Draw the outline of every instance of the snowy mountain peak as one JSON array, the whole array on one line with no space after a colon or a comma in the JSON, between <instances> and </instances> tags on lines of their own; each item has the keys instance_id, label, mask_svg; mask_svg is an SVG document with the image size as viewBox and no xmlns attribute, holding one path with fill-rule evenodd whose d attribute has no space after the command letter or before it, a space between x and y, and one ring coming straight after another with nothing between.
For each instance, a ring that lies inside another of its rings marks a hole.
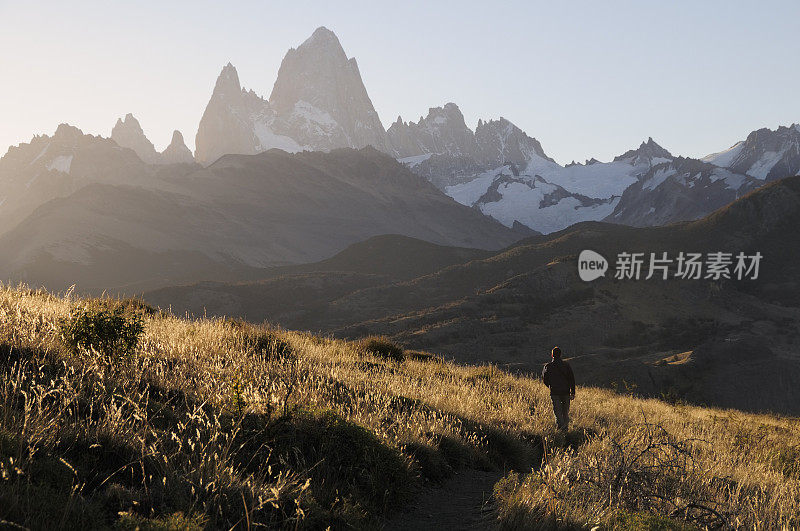
<instances>
[{"instance_id":1,"label":"snowy mountain peak","mask_svg":"<svg viewBox=\"0 0 800 531\"><path fill-rule=\"evenodd\" d=\"M463 124L465 128L466 126L463 114L457 104L449 102L442 107L430 108L427 120L438 125L449 123L459 127Z\"/></svg>"},{"instance_id":2,"label":"snowy mountain peak","mask_svg":"<svg viewBox=\"0 0 800 531\"><path fill-rule=\"evenodd\" d=\"M672 158L671 153L655 142L652 137L648 137L647 142L643 142L639 147L639 151L646 154L651 157Z\"/></svg>"},{"instance_id":3,"label":"snowy mountain peak","mask_svg":"<svg viewBox=\"0 0 800 531\"><path fill-rule=\"evenodd\" d=\"M237 70L229 63L222 68L217 80L213 92L202 117L195 139L196 150L195 155L198 162L202 164L210 164L225 154L254 154L264 150L256 133L257 129L266 129L265 123L273 118L273 114L268 103L253 92L242 90Z\"/></svg>"},{"instance_id":4,"label":"snowy mountain peak","mask_svg":"<svg viewBox=\"0 0 800 531\"><path fill-rule=\"evenodd\" d=\"M317 60L334 61L338 65L347 64L348 60L347 56L338 38L334 32L323 26L320 26L301 44L296 48L291 48L283 59L299 60L294 56L301 57L300 61Z\"/></svg>"}]
</instances>

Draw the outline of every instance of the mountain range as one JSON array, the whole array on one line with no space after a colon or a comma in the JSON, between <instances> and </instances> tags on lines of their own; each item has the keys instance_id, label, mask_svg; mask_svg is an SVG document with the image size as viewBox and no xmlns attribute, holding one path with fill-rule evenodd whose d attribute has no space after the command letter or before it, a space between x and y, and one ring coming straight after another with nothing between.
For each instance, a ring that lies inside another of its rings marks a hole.
<instances>
[{"instance_id":1,"label":"mountain range","mask_svg":"<svg viewBox=\"0 0 800 531\"><path fill-rule=\"evenodd\" d=\"M473 133L455 102L428 109L428 115L407 123L400 117L384 130L362 80L355 58L348 58L335 33L321 26L301 45L288 51L281 65L269 100L241 86L236 68L229 63L221 71L197 131L195 159L206 166L224 154L255 154L275 147L289 152L322 151L346 147L358 149L369 145L396 158L462 204L472 207L512 228L516 222L542 234L560 230L576 222L603 220L637 226L648 226L698 218L772 180L800 172L800 125L758 130L729 149L698 160L674 156L651 139L606 163L595 160L561 166L546 154L540 142L505 118L478 121ZM111 137L123 146L132 148L146 163L189 162L181 138L174 138L169 149L173 158L157 154L131 115L117 125Z\"/></svg>"},{"instance_id":2,"label":"mountain range","mask_svg":"<svg viewBox=\"0 0 800 531\"><path fill-rule=\"evenodd\" d=\"M63 123L52 136L35 136L30 143L12 147L0 161L0 239L9 250L0 261L4 278L65 284L68 273L89 281L91 289L147 287L210 278L247 278L275 265L317 261L370 236L391 233L426 239L437 244L497 249L527 235L555 233L581 221L605 221L633 226L650 226L697 219L769 182L800 170L800 125L755 131L730 149L699 159L676 157L651 139L607 162L559 164L546 154L540 142L505 118L480 120L472 131L455 103L432 108L415 122L399 118L385 131L366 91L355 59L347 56L335 34L323 26L285 56L268 100L241 86L237 70L229 63L223 67L198 127L194 157L176 130L168 148L158 153L132 113L117 120L108 139L85 134ZM128 256L108 272L109 256ZM225 187L249 186L250 196ZM362 174L356 181L348 174L356 165ZM65 271L53 278L47 271Z\"/></svg>"},{"instance_id":3,"label":"mountain range","mask_svg":"<svg viewBox=\"0 0 800 531\"><path fill-rule=\"evenodd\" d=\"M15 186L6 188L13 209L0 207L0 214L10 227L0 235L0 243L6 250L0 258L0 269L6 279L22 280L60 290L76 282L82 289L130 291L210 278L256 278L263 268L290 263L313 262L330 256L348 245L382 234L403 234L439 244L490 249L499 249L533 232L524 228L510 229L454 201L392 158L371 147L295 153L273 149L257 155L225 155L206 168L193 164L145 164L132 149L120 147L112 140L85 135L77 129L62 124L53 137L41 137L13 149L0 162L0 172Z\"/></svg>"}]
</instances>

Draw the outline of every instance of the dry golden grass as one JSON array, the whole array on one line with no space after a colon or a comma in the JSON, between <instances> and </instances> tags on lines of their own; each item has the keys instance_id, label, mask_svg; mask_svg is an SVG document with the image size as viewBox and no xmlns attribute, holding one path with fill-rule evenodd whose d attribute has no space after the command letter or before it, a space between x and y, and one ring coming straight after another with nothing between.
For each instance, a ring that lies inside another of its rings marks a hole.
<instances>
[{"instance_id":1,"label":"dry golden grass","mask_svg":"<svg viewBox=\"0 0 800 531\"><path fill-rule=\"evenodd\" d=\"M607 390L580 388L573 406L573 430L565 436L555 433L547 390L538 380L509 374L490 366L462 367L433 357L410 355L402 362L373 355L363 345L221 319L188 320L157 313L146 317L145 333L133 354L112 360L94 351L71 352L64 347L57 324L81 301L20 288L0 289L0 485L0 519L31 528L112 527L133 528L137 525L224 528L264 525L272 527L380 526L380 518L408 501L422 481L443 479L456 467L500 468L509 474L495 489L499 522L506 527L642 526L654 518L662 525L708 525L772 529L800 527L800 424L798 420L668 404L613 394Z\"/></svg>"}]
</instances>

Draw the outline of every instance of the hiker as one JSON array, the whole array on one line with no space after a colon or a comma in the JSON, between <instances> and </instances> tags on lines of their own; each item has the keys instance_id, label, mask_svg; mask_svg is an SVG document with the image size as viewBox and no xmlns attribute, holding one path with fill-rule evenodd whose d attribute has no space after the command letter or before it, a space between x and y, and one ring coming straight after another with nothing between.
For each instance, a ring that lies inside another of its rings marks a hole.
<instances>
[{"instance_id":1,"label":"hiker","mask_svg":"<svg viewBox=\"0 0 800 531\"><path fill-rule=\"evenodd\" d=\"M573 372L569 364L561 359L562 355L561 349L557 346L552 349L551 353L552 361L545 365L542 375L543 382L550 390L557 427L560 430L566 431L569 423L569 412L570 402L575 396L575 381Z\"/></svg>"}]
</instances>

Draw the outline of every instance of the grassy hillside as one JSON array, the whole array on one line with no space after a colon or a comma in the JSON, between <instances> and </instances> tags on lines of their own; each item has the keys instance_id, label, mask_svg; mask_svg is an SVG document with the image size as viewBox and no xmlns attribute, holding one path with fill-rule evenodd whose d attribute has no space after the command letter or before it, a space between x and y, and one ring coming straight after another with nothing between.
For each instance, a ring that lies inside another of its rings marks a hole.
<instances>
[{"instance_id":1,"label":"grassy hillside","mask_svg":"<svg viewBox=\"0 0 800 531\"><path fill-rule=\"evenodd\" d=\"M575 424L567 435L555 433L546 390L537 379L508 374L490 366L458 366L425 353L406 351L377 340L352 343L221 319L182 320L133 302L76 300L23 289L3 288L0 299L0 520L29 528L246 528L262 526L304 528L380 527L386 517L397 518L424 485L440 483L458 469L496 470L503 478L495 485L494 513L500 527L563 528L601 526L680 528L726 526L768 529L800 526L800 422L796 419L760 416L638 399L594 388L579 388L573 407ZM72 348L87 328L79 316L103 314L133 333L140 321L144 332L127 355L121 345Z\"/></svg>"}]
</instances>

